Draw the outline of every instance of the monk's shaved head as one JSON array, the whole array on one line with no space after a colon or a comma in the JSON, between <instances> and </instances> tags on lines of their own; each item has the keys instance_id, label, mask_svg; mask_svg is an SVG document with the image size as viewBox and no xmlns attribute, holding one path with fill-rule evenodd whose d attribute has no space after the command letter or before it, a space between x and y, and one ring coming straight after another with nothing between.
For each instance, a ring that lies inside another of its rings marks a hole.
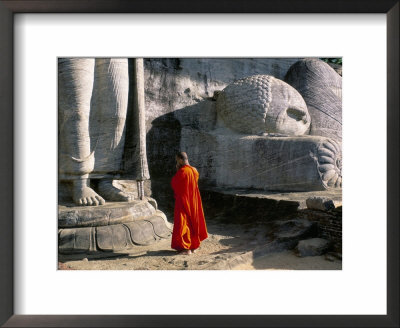
<instances>
[{"instance_id":1,"label":"monk's shaved head","mask_svg":"<svg viewBox=\"0 0 400 328\"><path fill-rule=\"evenodd\" d=\"M186 161L188 160L188 156L187 156L186 152L178 152L176 155L177 158L182 160Z\"/></svg>"}]
</instances>

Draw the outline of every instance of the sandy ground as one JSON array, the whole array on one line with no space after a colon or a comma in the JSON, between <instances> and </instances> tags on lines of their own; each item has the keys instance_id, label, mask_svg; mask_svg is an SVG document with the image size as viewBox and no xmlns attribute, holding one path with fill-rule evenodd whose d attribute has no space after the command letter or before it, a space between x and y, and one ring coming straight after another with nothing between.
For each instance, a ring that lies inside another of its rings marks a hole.
<instances>
[{"instance_id":1,"label":"sandy ground","mask_svg":"<svg viewBox=\"0 0 400 328\"><path fill-rule=\"evenodd\" d=\"M340 270L342 265L341 260L331 257L329 261L322 256L299 258L291 251L278 252L270 247L272 241L268 239L268 227L261 225L246 225L222 224L214 222L208 222L209 238L202 242L201 246L195 254L187 255L180 255L170 248L170 239L162 240L155 244L144 246L138 246L128 251L117 254L85 255L79 255L71 256L59 255L59 269L64 270L219 270L227 270L231 269L240 270Z\"/></svg>"},{"instance_id":2,"label":"sandy ground","mask_svg":"<svg viewBox=\"0 0 400 328\"><path fill-rule=\"evenodd\" d=\"M253 259L251 263L244 263L239 265L234 268L236 270L342 270L342 261L332 257L331 260L327 260L324 256L316 256L300 258L291 251L283 251L285 252L273 253L258 257Z\"/></svg>"}]
</instances>

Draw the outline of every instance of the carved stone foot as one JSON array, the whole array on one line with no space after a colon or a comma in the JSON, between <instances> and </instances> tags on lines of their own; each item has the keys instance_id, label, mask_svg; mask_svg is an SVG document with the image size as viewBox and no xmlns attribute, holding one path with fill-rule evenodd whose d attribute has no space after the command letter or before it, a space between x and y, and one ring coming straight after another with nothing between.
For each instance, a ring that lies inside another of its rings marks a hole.
<instances>
[{"instance_id":1,"label":"carved stone foot","mask_svg":"<svg viewBox=\"0 0 400 328\"><path fill-rule=\"evenodd\" d=\"M99 195L91 188L89 186L88 179L79 179L73 181L73 186L72 197L75 204L85 206L94 206L101 205L105 204L105 200Z\"/></svg>"},{"instance_id":2,"label":"carved stone foot","mask_svg":"<svg viewBox=\"0 0 400 328\"><path fill-rule=\"evenodd\" d=\"M104 179L99 182L98 187L98 192L106 199L112 201L129 201L127 202L134 200L134 195L131 193L125 192L118 188L117 188L112 184L113 180L111 179Z\"/></svg>"}]
</instances>

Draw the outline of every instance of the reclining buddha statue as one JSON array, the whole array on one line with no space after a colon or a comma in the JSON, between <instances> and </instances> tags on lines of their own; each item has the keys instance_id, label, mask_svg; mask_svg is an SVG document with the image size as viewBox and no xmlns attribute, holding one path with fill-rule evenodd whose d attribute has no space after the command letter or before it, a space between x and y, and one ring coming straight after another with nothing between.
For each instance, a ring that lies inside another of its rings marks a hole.
<instances>
[{"instance_id":1,"label":"reclining buddha statue","mask_svg":"<svg viewBox=\"0 0 400 328\"><path fill-rule=\"evenodd\" d=\"M269 75L254 75L237 80L215 94L214 110L215 114L215 124L206 131L193 126L183 124L181 142L181 149L186 150L203 177L206 184L222 187L259 189L273 191L311 191L338 188L342 187L341 146L341 76L326 63L318 59L304 59L294 64L288 71L285 82Z\"/></svg>"}]
</instances>

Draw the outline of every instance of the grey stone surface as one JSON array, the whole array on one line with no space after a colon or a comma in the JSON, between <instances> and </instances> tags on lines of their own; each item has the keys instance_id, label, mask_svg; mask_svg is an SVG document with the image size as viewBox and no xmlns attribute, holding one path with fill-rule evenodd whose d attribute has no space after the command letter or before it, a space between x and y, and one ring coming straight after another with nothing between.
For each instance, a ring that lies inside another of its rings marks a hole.
<instances>
[{"instance_id":1,"label":"grey stone surface","mask_svg":"<svg viewBox=\"0 0 400 328\"><path fill-rule=\"evenodd\" d=\"M74 206L72 199L72 190L71 192L72 185L72 181L64 181L61 183L59 183L58 194L58 198L59 204L70 206ZM115 187L129 194L135 195L139 195L138 189L138 185L137 180L123 180L117 179L119 180L113 179L112 183ZM144 180L144 194L149 200L152 195L152 180ZM98 180L94 179L94 183Z\"/></svg>"},{"instance_id":2,"label":"grey stone surface","mask_svg":"<svg viewBox=\"0 0 400 328\"><path fill-rule=\"evenodd\" d=\"M271 75L279 79L283 79L290 66L300 59L298 58L146 58L144 61L145 67L144 71L145 77L146 111L146 119L147 131L151 128L153 120L168 113L196 104L213 96L214 91L219 91L223 89L229 84L236 80L249 76L257 74L266 74Z\"/></svg>"},{"instance_id":3,"label":"grey stone surface","mask_svg":"<svg viewBox=\"0 0 400 328\"><path fill-rule=\"evenodd\" d=\"M211 100L215 91L221 91L228 85L236 80L249 76L259 74L271 75L282 80L290 66L300 59L298 58L162 58L148 58L144 60L146 112L147 142L147 153L149 164L150 174L153 178L163 176L172 176L175 171L174 157L176 152L180 150L180 142L183 137L181 131L182 127L188 125L207 131L214 128L216 121L215 101Z\"/></svg>"},{"instance_id":4,"label":"grey stone surface","mask_svg":"<svg viewBox=\"0 0 400 328\"><path fill-rule=\"evenodd\" d=\"M95 208L75 206L71 207L60 205L59 208L58 224L59 228L76 227L101 226L123 223L140 220L155 214L156 210L150 202L143 200L144 201L121 202L110 202L104 205Z\"/></svg>"},{"instance_id":5,"label":"grey stone surface","mask_svg":"<svg viewBox=\"0 0 400 328\"><path fill-rule=\"evenodd\" d=\"M166 219L165 215L157 210L154 214L143 219L117 224L95 226L91 227L63 228L59 229L59 252L63 254L93 253L100 252L116 252L126 250L139 245L148 245L162 239L169 238L173 229Z\"/></svg>"},{"instance_id":6,"label":"grey stone surface","mask_svg":"<svg viewBox=\"0 0 400 328\"><path fill-rule=\"evenodd\" d=\"M312 58L307 58L296 63L290 68L284 80L298 90L303 97L307 105L312 121L310 132L311 135L318 135L332 138L342 140L342 77L331 67L326 63L318 59Z\"/></svg>"},{"instance_id":7,"label":"grey stone surface","mask_svg":"<svg viewBox=\"0 0 400 328\"><path fill-rule=\"evenodd\" d=\"M320 136L292 136L309 132L310 118L301 96L293 88L273 77L266 75L256 75L231 83L222 92L216 92L215 101L205 100L181 110L177 110L169 119L176 125L166 133L173 142L168 141L162 145L157 145L161 158L171 149L187 151L192 164L199 169L201 181L205 184L219 187L260 189L271 191L316 191L339 188L342 186L342 155L340 139ZM166 167L173 174L173 162ZM157 168L159 176L164 174ZM154 139L153 131L149 131Z\"/></svg>"},{"instance_id":8,"label":"grey stone surface","mask_svg":"<svg viewBox=\"0 0 400 328\"><path fill-rule=\"evenodd\" d=\"M146 110L145 106L144 73L144 68L143 59L135 59L133 62L133 76L132 78L133 82L132 86L133 92L133 100L134 104L133 109L133 123L134 125L132 131L137 131L134 135L134 151L131 157L132 162L133 160L135 172L133 173L134 179L143 181L144 180L150 179L147 161L146 140Z\"/></svg>"},{"instance_id":9,"label":"grey stone surface","mask_svg":"<svg viewBox=\"0 0 400 328\"><path fill-rule=\"evenodd\" d=\"M281 242L286 241L290 241L294 242L293 246L295 246L299 240L304 238L316 236L318 232L317 223L309 221L305 219L292 219L290 220L281 220L273 222L273 236L277 241Z\"/></svg>"},{"instance_id":10,"label":"grey stone surface","mask_svg":"<svg viewBox=\"0 0 400 328\"><path fill-rule=\"evenodd\" d=\"M333 200L328 198L320 197L311 197L306 200L306 204L308 209L314 209L324 211L331 210L335 208L335 205Z\"/></svg>"},{"instance_id":11,"label":"grey stone surface","mask_svg":"<svg viewBox=\"0 0 400 328\"><path fill-rule=\"evenodd\" d=\"M191 162L199 171L200 177L204 183L220 187L243 188L250 188L274 191L302 191L323 190L341 187L342 180L341 173L341 146L334 140L319 136L281 137L242 135L225 130L219 129L207 132L187 127L182 129L181 149L187 152Z\"/></svg>"},{"instance_id":12,"label":"grey stone surface","mask_svg":"<svg viewBox=\"0 0 400 328\"><path fill-rule=\"evenodd\" d=\"M65 58L59 60L59 154L60 158L59 169L61 179L76 179L85 176L102 176L120 171L125 135L125 119L127 114L129 83L127 59L87 58Z\"/></svg>"},{"instance_id":13,"label":"grey stone surface","mask_svg":"<svg viewBox=\"0 0 400 328\"><path fill-rule=\"evenodd\" d=\"M318 256L323 254L327 251L328 251L331 246L331 242L325 239L319 238L310 238L312 239L300 240L299 242L297 246L296 245L296 250L299 256L303 257L306 256Z\"/></svg>"},{"instance_id":14,"label":"grey stone surface","mask_svg":"<svg viewBox=\"0 0 400 328\"><path fill-rule=\"evenodd\" d=\"M226 126L240 133L255 135L265 133L281 133L291 135L300 135L307 134L310 124L310 117L308 113L307 107L302 97L295 89L284 82L269 75L254 75L236 81L226 87L219 95L217 99L217 107L218 117L221 118Z\"/></svg>"},{"instance_id":15,"label":"grey stone surface","mask_svg":"<svg viewBox=\"0 0 400 328\"><path fill-rule=\"evenodd\" d=\"M125 162L130 155L130 161L133 168L130 173L132 179L139 180L139 199L145 195L142 181L149 178L146 154L144 81L143 60L139 58L134 60L133 74L129 75L128 58L60 58L58 64L59 90L59 181L71 180L73 185L71 190L73 201L78 205L103 205L105 200L116 201L131 201L135 196L116 187L113 183L113 179L118 178L124 171ZM131 147L125 147L126 126L128 113L131 115L130 137ZM133 94L133 114L128 112L129 93ZM100 179L95 190L88 179ZM123 154L126 148L130 154Z\"/></svg>"}]
</instances>

